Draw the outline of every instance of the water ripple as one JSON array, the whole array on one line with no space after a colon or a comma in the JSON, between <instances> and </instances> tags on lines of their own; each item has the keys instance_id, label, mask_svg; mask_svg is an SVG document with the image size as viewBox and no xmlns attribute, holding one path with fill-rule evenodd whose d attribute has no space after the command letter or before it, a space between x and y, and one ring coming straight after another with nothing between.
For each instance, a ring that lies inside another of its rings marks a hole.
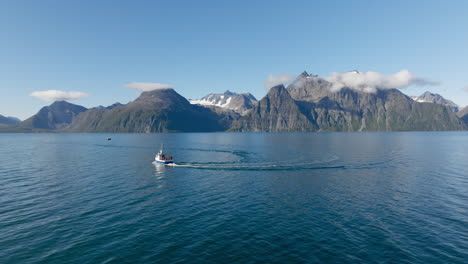
<instances>
[{"instance_id":1,"label":"water ripple","mask_svg":"<svg viewBox=\"0 0 468 264\"><path fill-rule=\"evenodd\" d=\"M468 257L468 170L466 166L468 133L386 133L208 134L115 134L112 141L104 140L109 136L100 134L4 134L0 136L0 257L3 263L287 263L463 263ZM150 164L161 142L176 159L176 166L171 167Z\"/></svg>"}]
</instances>

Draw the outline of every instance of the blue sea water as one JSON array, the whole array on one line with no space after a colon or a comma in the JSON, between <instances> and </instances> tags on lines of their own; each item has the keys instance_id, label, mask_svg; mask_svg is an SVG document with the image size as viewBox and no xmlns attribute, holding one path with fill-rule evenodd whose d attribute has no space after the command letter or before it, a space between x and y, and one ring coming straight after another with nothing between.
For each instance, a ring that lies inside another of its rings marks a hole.
<instances>
[{"instance_id":1,"label":"blue sea water","mask_svg":"<svg viewBox=\"0 0 468 264\"><path fill-rule=\"evenodd\" d=\"M227 133L159 134L0 134L0 263L329 263L468 263L468 132L413 132L408 133ZM161 143L177 164L173 167L151 164Z\"/></svg>"}]
</instances>

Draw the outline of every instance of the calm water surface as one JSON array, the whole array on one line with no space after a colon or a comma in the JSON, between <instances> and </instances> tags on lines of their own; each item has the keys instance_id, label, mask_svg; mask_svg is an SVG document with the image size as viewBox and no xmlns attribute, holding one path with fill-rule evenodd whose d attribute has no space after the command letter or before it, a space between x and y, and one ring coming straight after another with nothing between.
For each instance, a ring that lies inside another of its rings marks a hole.
<instances>
[{"instance_id":1,"label":"calm water surface","mask_svg":"<svg viewBox=\"0 0 468 264\"><path fill-rule=\"evenodd\" d=\"M0 134L0 263L309 263L468 263L468 132L428 133L312 133L256 134L245 133L155 134ZM151 163L162 142L175 158L177 167L156 166Z\"/></svg>"}]
</instances>

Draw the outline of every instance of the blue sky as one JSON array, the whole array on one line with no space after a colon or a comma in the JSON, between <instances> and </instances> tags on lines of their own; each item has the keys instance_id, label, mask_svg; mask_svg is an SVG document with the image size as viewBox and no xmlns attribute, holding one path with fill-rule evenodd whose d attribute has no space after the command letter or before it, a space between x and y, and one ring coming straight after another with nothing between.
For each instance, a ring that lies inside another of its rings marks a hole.
<instances>
[{"instance_id":1,"label":"blue sky","mask_svg":"<svg viewBox=\"0 0 468 264\"><path fill-rule=\"evenodd\" d=\"M271 74L275 76L284 73L298 75L304 70L322 76L350 70L373 71L390 74L406 69L417 76L438 82L439 86L423 87L411 87L401 90L407 94L418 95L427 90L439 93L463 106L468 105L468 93L462 89L468 85L468 15L468 1L205 1L15 1L0 1L0 114L27 118L49 103L30 96L33 91L56 90L85 92L91 96L71 102L86 106L109 105L117 101L125 103L136 98L139 92L123 87L129 82L153 82L173 85L179 93L188 98L199 98L211 92L235 91L252 93L259 98L265 95L264 81Z\"/></svg>"}]
</instances>

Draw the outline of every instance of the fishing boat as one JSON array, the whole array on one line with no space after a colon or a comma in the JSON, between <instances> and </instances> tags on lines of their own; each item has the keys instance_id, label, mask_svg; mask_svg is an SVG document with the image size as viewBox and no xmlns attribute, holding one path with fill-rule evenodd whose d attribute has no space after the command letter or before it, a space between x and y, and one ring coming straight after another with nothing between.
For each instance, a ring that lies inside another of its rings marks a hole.
<instances>
[{"instance_id":1,"label":"fishing boat","mask_svg":"<svg viewBox=\"0 0 468 264\"><path fill-rule=\"evenodd\" d=\"M170 164L174 163L173 160L172 156L169 156L163 152L163 150L162 145L160 151L156 154L155 158L155 162L159 164Z\"/></svg>"}]
</instances>

